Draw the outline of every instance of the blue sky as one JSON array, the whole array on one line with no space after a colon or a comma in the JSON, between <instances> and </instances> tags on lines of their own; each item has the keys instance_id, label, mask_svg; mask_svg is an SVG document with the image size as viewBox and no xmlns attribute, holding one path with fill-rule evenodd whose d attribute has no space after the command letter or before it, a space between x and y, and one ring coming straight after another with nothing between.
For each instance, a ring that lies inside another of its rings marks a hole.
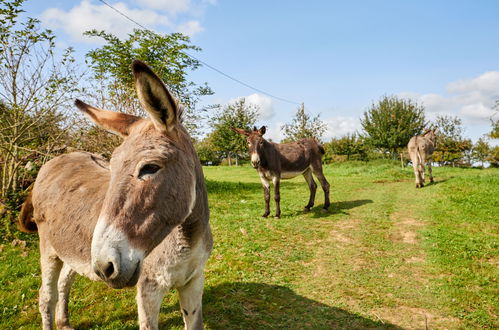
<instances>
[{"instance_id":1,"label":"blue sky","mask_svg":"<svg viewBox=\"0 0 499 330\"><path fill-rule=\"evenodd\" d=\"M432 119L439 114L457 115L464 121L467 136L475 140L490 130L490 117L494 112L492 108L499 95L499 1L307 1L135 0L121 1L105 0L112 5L147 27L162 33L179 31L190 35L193 43L204 50L194 55L213 66L253 86L282 98L305 103L307 111L314 115L319 113L328 126L327 139L360 129L359 118L370 105L384 95L395 95L409 97L425 106L428 118ZM25 7L29 16L40 18L45 26L54 30L61 46L72 45L82 59L86 51L97 46L92 39L82 37L81 32L92 28L101 29L123 36L136 27L97 0L82 0L72 1L50 0L41 1L27 0ZM298 105L279 101L240 85L207 68L201 68L189 76L198 83L208 82L216 94L204 99L202 103L225 103L240 97L247 97L248 101L260 105L262 113L259 124L268 125L268 136L278 141L282 136L280 126L292 119Z\"/></svg>"}]
</instances>

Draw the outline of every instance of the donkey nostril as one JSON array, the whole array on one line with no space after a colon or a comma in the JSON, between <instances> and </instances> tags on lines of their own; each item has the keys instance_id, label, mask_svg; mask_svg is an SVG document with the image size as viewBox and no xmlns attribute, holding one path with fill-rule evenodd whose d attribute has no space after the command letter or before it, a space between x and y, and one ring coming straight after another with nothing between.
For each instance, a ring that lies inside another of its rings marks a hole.
<instances>
[{"instance_id":1,"label":"donkey nostril","mask_svg":"<svg viewBox=\"0 0 499 330\"><path fill-rule=\"evenodd\" d=\"M111 277L111 276L114 272L114 266L112 262L108 262L104 270L104 276L107 278Z\"/></svg>"}]
</instances>

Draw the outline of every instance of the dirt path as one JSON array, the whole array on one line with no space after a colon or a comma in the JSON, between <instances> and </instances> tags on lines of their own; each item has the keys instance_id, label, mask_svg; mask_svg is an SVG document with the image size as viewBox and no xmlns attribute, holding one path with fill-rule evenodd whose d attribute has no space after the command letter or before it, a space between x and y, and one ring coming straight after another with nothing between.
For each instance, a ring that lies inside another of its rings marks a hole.
<instances>
[{"instance_id":1,"label":"dirt path","mask_svg":"<svg viewBox=\"0 0 499 330\"><path fill-rule=\"evenodd\" d=\"M395 182L391 183L370 184L359 189L351 195L359 199L373 201L351 209L342 216L325 218L317 224L317 230L326 231L325 239L315 246L316 256L309 266L311 271L304 276L310 281L303 289L320 301L349 311L380 322L384 328L392 325L408 329L424 329L428 328L449 329L459 328L459 320L450 317L441 309L432 284L432 279L437 276L427 262L420 232L425 226L425 219L421 216L426 197L432 192L428 191L409 189L407 182Z\"/></svg>"}]
</instances>

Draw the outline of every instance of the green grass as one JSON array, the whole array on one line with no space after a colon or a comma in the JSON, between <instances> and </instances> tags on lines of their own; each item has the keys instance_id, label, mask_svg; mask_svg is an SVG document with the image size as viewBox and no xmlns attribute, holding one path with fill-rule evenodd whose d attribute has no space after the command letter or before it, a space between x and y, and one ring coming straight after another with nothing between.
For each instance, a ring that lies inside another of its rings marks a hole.
<instances>
[{"instance_id":1,"label":"green grass","mask_svg":"<svg viewBox=\"0 0 499 330\"><path fill-rule=\"evenodd\" d=\"M308 213L301 212L308 200L308 189L302 177L286 181L281 184L282 219L261 218L264 208L262 189L256 172L250 167L208 167L204 169L209 193L212 226L215 246L207 266L204 305L205 327L209 329L233 329L426 328L498 328L498 259L499 169L485 169L434 168L436 183L416 191L411 168L402 169L395 163L378 161L369 163L351 162L327 166L325 173L331 184L332 205L328 213L321 212L323 193L318 189L315 207ZM0 329L39 328L41 322L37 307L37 292L40 282L36 235L20 237L27 245L6 243L0 246ZM136 329L137 316L133 289L115 290L79 277L74 286L70 305L71 321L76 328ZM181 329L183 325L175 293L166 296L161 309L160 327ZM275 212L272 199L271 210Z\"/></svg>"}]
</instances>

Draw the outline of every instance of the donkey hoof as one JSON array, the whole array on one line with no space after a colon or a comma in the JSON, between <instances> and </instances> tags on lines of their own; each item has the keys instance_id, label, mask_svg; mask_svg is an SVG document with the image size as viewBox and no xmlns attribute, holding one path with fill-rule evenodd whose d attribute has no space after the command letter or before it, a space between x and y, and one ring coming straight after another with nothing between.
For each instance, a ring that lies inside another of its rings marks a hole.
<instances>
[{"instance_id":1,"label":"donkey hoof","mask_svg":"<svg viewBox=\"0 0 499 330\"><path fill-rule=\"evenodd\" d=\"M270 213L264 213L262 216L262 218L267 218L269 214Z\"/></svg>"},{"instance_id":2,"label":"donkey hoof","mask_svg":"<svg viewBox=\"0 0 499 330\"><path fill-rule=\"evenodd\" d=\"M280 219L280 215L275 215L274 218L276 219Z\"/></svg>"},{"instance_id":3,"label":"donkey hoof","mask_svg":"<svg viewBox=\"0 0 499 330\"><path fill-rule=\"evenodd\" d=\"M430 183L434 183L434 179L432 177L430 180Z\"/></svg>"},{"instance_id":4,"label":"donkey hoof","mask_svg":"<svg viewBox=\"0 0 499 330\"><path fill-rule=\"evenodd\" d=\"M321 211L321 213L328 213L328 208L322 208Z\"/></svg>"},{"instance_id":5,"label":"donkey hoof","mask_svg":"<svg viewBox=\"0 0 499 330\"><path fill-rule=\"evenodd\" d=\"M312 208L307 206L305 207L304 207L303 211L305 212L309 212L311 209Z\"/></svg>"}]
</instances>

